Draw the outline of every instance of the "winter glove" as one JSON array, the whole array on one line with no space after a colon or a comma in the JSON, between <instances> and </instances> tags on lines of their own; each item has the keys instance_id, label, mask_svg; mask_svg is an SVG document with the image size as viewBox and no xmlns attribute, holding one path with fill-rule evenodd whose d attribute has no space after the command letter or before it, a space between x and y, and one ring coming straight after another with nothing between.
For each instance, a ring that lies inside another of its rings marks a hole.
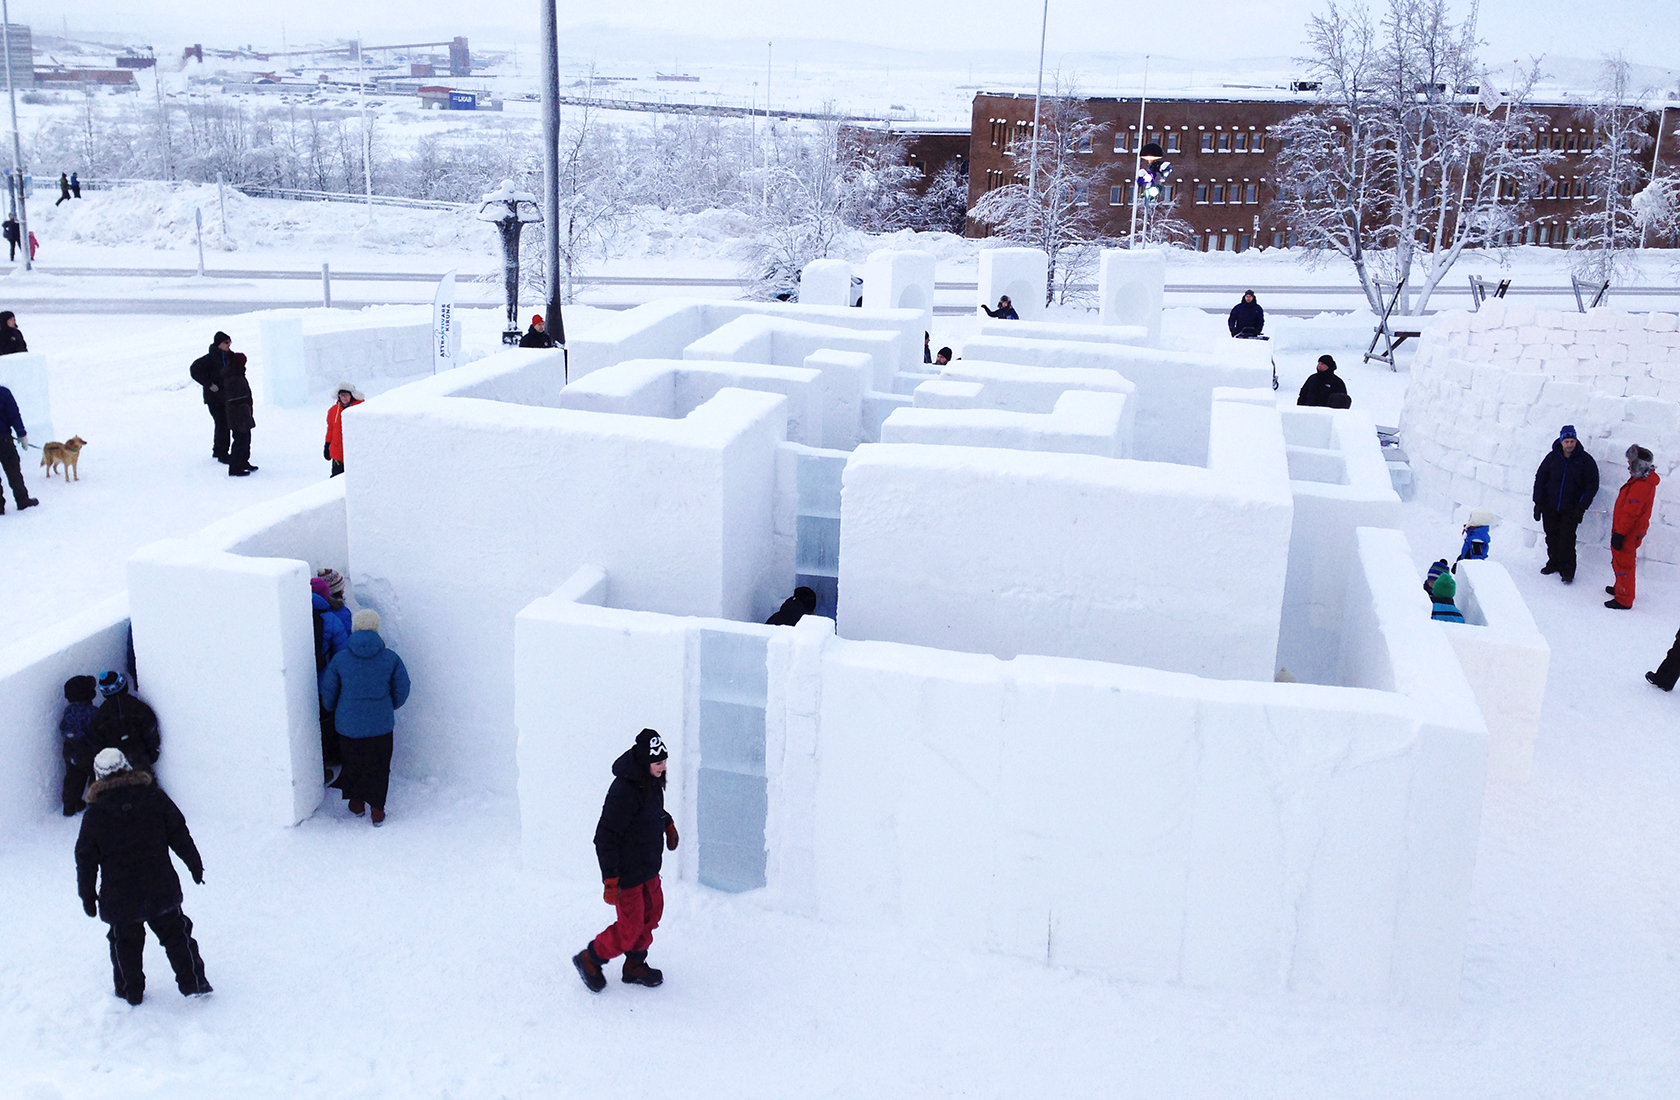
<instances>
[{"instance_id":1,"label":"winter glove","mask_svg":"<svg viewBox=\"0 0 1680 1100\"><path fill-rule=\"evenodd\" d=\"M619 897L618 878L614 877L604 880L603 898L606 903L616 907Z\"/></svg>"},{"instance_id":2,"label":"winter glove","mask_svg":"<svg viewBox=\"0 0 1680 1100\"><path fill-rule=\"evenodd\" d=\"M679 843L679 836L678 831L673 822L667 822L664 831L666 844L668 851L675 851Z\"/></svg>"},{"instance_id":3,"label":"winter glove","mask_svg":"<svg viewBox=\"0 0 1680 1100\"><path fill-rule=\"evenodd\" d=\"M1538 522L1542 520L1542 510L1539 504L1534 504L1533 515L1534 520Z\"/></svg>"},{"instance_id":4,"label":"winter glove","mask_svg":"<svg viewBox=\"0 0 1680 1100\"><path fill-rule=\"evenodd\" d=\"M1610 540L1611 548L1616 551L1620 551L1624 548L1625 538L1622 534L1613 532Z\"/></svg>"},{"instance_id":5,"label":"winter glove","mask_svg":"<svg viewBox=\"0 0 1680 1100\"><path fill-rule=\"evenodd\" d=\"M331 459L331 446L330 442L324 442L323 447L323 459L330 461Z\"/></svg>"},{"instance_id":6,"label":"winter glove","mask_svg":"<svg viewBox=\"0 0 1680 1100\"><path fill-rule=\"evenodd\" d=\"M193 873L192 877L195 884L200 885L204 885L204 873L201 867L201 869Z\"/></svg>"},{"instance_id":7,"label":"winter glove","mask_svg":"<svg viewBox=\"0 0 1680 1100\"><path fill-rule=\"evenodd\" d=\"M97 901L93 898L82 898L84 911L90 918L97 918Z\"/></svg>"},{"instance_id":8,"label":"winter glove","mask_svg":"<svg viewBox=\"0 0 1680 1100\"><path fill-rule=\"evenodd\" d=\"M17 439L20 448L24 450L31 449L26 435L20 435Z\"/></svg>"}]
</instances>

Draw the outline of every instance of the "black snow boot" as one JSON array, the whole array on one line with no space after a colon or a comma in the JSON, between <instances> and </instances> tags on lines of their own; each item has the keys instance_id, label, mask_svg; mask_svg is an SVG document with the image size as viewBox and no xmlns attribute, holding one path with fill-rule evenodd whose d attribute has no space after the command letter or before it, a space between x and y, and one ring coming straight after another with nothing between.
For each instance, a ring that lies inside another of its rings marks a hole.
<instances>
[{"instance_id":1,"label":"black snow boot","mask_svg":"<svg viewBox=\"0 0 1680 1100\"><path fill-rule=\"evenodd\" d=\"M572 958L573 963L586 987L593 993L598 993L605 989L607 983L603 971L604 960L600 959L590 943L580 952Z\"/></svg>"},{"instance_id":2,"label":"black snow boot","mask_svg":"<svg viewBox=\"0 0 1680 1100\"><path fill-rule=\"evenodd\" d=\"M626 953L622 969L622 981L626 984L637 984L652 988L662 984L663 976L660 970L647 966L647 951L632 951Z\"/></svg>"}]
</instances>

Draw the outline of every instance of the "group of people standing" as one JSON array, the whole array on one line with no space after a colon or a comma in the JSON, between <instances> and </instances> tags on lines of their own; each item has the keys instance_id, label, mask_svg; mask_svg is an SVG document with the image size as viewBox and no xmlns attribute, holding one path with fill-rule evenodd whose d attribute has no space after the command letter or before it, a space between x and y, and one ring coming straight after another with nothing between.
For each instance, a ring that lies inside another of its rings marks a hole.
<instances>
[{"instance_id":1,"label":"group of people standing","mask_svg":"<svg viewBox=\"0 0 1680 1100\"><path fill-rule=\"evenodd\" d=\"M1534 519L1543 524L1548 558L1541 572L1545 575L1557 575L1565 585L1573 582L1577 569L1577 530L1599 489L1599 471L1596 461L1581 444L1573 425L1564 425L1551 449L1536 470L1532 495ZM1631 610L1635 600L1637 551L1647 533L1654 505L1654 493L1661 480L1654 468L1654 455L1649 449L1634 443L1625 452L1629 477L1619 491L1611 516L1611 561L1615 582L1604 590L1612 597L1603 605L1613 610Z\"/></svg>"}]
</instances>

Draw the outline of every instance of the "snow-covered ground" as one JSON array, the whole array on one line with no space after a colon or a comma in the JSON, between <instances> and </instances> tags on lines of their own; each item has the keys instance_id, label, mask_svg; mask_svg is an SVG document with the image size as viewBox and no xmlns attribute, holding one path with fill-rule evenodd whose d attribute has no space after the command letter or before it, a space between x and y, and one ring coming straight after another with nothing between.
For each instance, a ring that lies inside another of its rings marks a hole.
<instances>
[{"instance_id":1,"label":"snow-covered ground","mask_svg":"<svg viewBox=\"0 0 1680 1100\"><path fill-rule=\"evenodd\" d=\"M1643 683L1680 625L1680 582L1643 578L1633 613L1603 610L1609 551L1586 546L1573 588L1539 576L1540 552L1496 528L1493 555L1510 567L1554 653L1533 779L1522 791L1490 787L1484 814L1459 1012L1443 1019L1180 988L1138 987L889 934L801 920L687 883L674 883L652 961L666 969L665 987L585 993L567 960L610 917L596 883L535 881L520 872L515 805L428 781L397 784L388 825L377 833L333 801L297 830L256 830L185 805L207 864L207 885L185 889L216 995L202 1002L179 999L154 942L148 1003L134 1010L111 996L102 925L80 914L70 857L76 822L51 817L0 847L0 1097L532 1097L637 1090L676 1097L1033 1096L1082 1092L1125 1097L1665 1097L1680 1077L1680 799L1680 741L1673 736L1676 701ZM29 451L24 472L42 507L0 517L0 636L15 641L121 589L127 555L152 540L187 534L237 509L327 477L320 450L327 396L300 410L258 408L251 479L229 479L208 454L209 420L185 371L219 327L253 343L255 317L101 314L82 280L63 278L53 293L88 302L86 313L21 316L32 347L53 356L57 435L87 438L79 482L43 481ZM468 229L409 250L410 234L346 239L350 223L302 224L285 239L264 210L229 201L239 251L217 262L309 268L325 255L348 266L488 269L493 254ZM1321 351L1337 356L1356 406L1395 424L1407 375L1358 365L1368 323L1332 317L1273 320L1281 402L1287 403ZM177 266L189 261L190 234L100 214L94 201L61 211L66 264ZM1168 282L1315 285L1333 280L1276 255L1174 256ZM693 275L730 270L703 226L660 256L650 244L611 262ZM1419 566L1457 549L1458 531L1448 518L1411 504L1402 509ZM1222 318L1175 308L1166 321L1178 338L1221 340ZM500 316L465 310L466 352L492 350ZM939 278L973 277L973 243L949 238ZM1558 253L1519 249L1533 280L1560 281ZM933 345L962 340L973 320L937 317ZM380 224L423 227L435 212L380 211ZM155 279L136 279L125 294L173 295ZM602 315L580 306L567 325L582 334ZM43 284L0 279L0 297ZM81 220L107 228L76 241Z\"/></svg>"}]
</instances>

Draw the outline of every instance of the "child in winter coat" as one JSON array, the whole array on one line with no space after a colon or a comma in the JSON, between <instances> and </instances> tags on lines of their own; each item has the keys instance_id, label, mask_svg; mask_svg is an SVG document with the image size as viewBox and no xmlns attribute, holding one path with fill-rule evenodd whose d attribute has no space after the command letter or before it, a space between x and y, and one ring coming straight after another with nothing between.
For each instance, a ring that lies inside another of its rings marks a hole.
<instances>
[{"instance_id":1,"label":"child in winter coat","mask_svg":"<svg viewBox=\"0 0 1680 1100\"><path fill-rule=\"evenodd\" d=\"M1463 614L1455 605L1456 583L1450 571L1442 574L1436 579L1432 592L1433 601L1432 619L1463 624L1465 620Z\"/></svg>"},{"instance_id":2,"label":"child in winter coat","mask_svg":"<svg viewBox=\"0 0 1680 1100\"><path fill-rule=\"evenodd\" d=\"M1433 587L1439 576L1450 571L1449 562L1443 558L1433 563L1427 573L1423 583L1423 589L1427 595L1433 595Z\"/></svg>"},{"instance_id":3,"label":"child in winter coat","mask_svg":"<svg viewBox=\"0 0 1680 1100\"><path fill-rule=\"evenodd\" d=\"M1636 444L1628 448L1626 454L1630 477L1619 492L1612 516L1611 554L1615 584L1605 589L1613 597L1603 606L1618 610L1631 609L1635 595L1635 571L1638 549L1647 531L1654 503L1654 493L1661 479L1654 469L1652 451Z\"/></svg>"},{"instance_id":4,"label":"child in winter coat","mask_svg":"<svg viewBox=\"0 0 1680 1100\"><path fill-rule=\"evenodd\" d=\"M342 415L344 410L364 402L365 398L361 391L349 382L344 382L339 385L334 403L327 412L327 431L322 456L331 463L331 476L336 477L344 472L345 453L343 448Z\"/></svg>"},{"instance_id":5,"label":"child in winter coat","mask_svg":"<svg viewBox=\"0 0 1680 1100\"><path fill-rule=\"evenodd\" d=\"M80 812L86 807L82 796L93 777L94 749L89 738L89 728L97 712L93 701L96 694L96 682L93 676L77 675L64 682L63 693L67 702L59 723L62 756L65 766L62 794L63 814L68 817Z\"/></svg>"},{"instance_id":6,"label":"child in winter coat","mask_svg":"<svg viewBox=\"0 0 1680 1100\"><path fill-rule=\"evenodd\" d=\"M1483 508L1472 511L1463 529L1464 539L1458 561L1468 560L1482 560L1488 558L1490 546L1489 528L1497 522L1497 516Z\"/></svg>"}]
</instances>

